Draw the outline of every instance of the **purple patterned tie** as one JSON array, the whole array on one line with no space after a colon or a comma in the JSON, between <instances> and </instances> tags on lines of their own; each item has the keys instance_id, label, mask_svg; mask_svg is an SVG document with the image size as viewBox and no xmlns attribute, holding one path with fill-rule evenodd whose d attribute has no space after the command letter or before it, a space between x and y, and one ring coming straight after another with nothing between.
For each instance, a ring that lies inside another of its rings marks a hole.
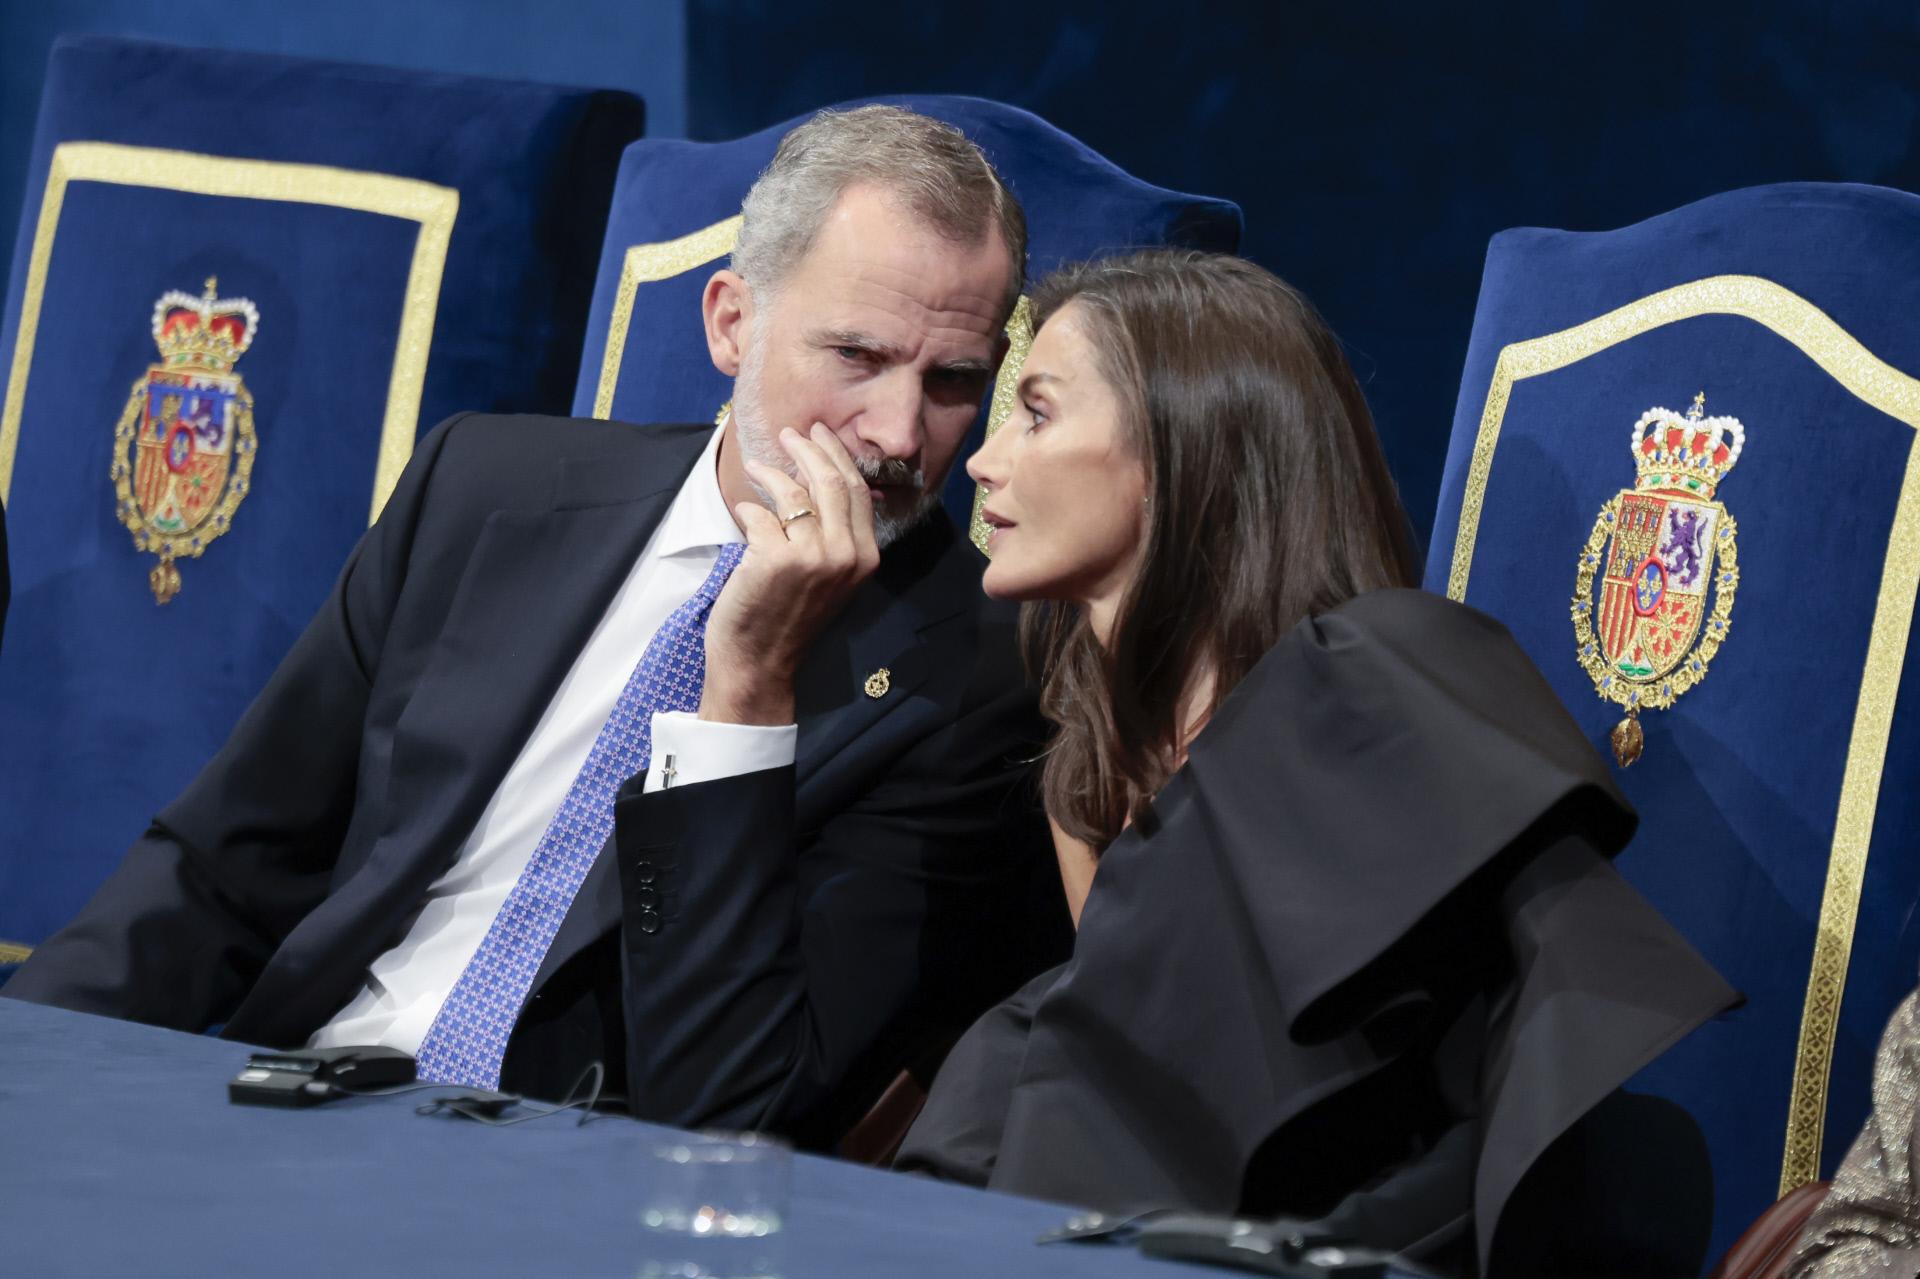
<instances>
[{"instance_id":1,"label":"purple patterned tie","mask_svg":"<svg viewBox=\"0 0 1920 1279\"><path fill-rule=\"evenodd\" d=\"M416 1053L418 1075L422 1080L496 1089L506 1046L534 978L587 873L605 845L614 825L614 793L630 778L644 773L650 761L651 717L655 711L693 711L699 707L705 673L704 630L711 607L746 549L743 543L722 545L715 566L699 590L665 620L646 648L560 806L478 948L441 1007Z\"/></svg>"}]
</instances>

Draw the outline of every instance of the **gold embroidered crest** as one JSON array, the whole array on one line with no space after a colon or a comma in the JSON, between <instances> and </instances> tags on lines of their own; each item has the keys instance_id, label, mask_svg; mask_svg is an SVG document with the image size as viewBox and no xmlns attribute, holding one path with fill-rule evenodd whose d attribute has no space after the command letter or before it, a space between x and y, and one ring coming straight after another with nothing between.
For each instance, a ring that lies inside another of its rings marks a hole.
<instances>
[{"instance_id":1,"label":"gold embroidered crest","mask_svg":"<svg viewBox=\"0 0 1920 1279\"><path fill-rule=\"evenodd\" d=\"M1634 488L1621 490L1602 508L1580 557L1571 611L1579 659L1600 697L1623 707L1627 714L1610 734L1617 761L1623 769L1639 758L1645 740L1638 716L1643 709L1666 709L1705 677L1708 665L1727 636L1738 579L1735 521L1714 495L1744 447L1744 427L1734 417L1704 417L1704 392L1684 416L1658 407L1644 412L1632 430L1632 449L1639 473Z\"/></svg>"},{"instance_id":2,"label":"gold embroidered crest","mask_svg":"<svg viewBox=\"0 0 1920 1279\"><path fill-rule=\"evenodd\" d=\"M155 303L151 330L162 359L135 382L117 429L113 468L118 517L132 533L135 547L160 558L148 577L157 602L164 605L181 589L177 559L199 557L213 540L226 533L249 488L257 448L250 393L232 367L254 340L259 313L250 300L216 298L217 280L208 278L202 298L171 290Z\"/></svg>"}]
</instances>

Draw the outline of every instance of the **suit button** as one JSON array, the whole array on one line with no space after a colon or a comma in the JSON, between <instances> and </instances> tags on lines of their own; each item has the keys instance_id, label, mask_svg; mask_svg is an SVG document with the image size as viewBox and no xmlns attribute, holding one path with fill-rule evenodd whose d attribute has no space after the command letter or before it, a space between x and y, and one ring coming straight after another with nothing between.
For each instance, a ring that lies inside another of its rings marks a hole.
<instances>
[{"instance_id":1,"label":"suit button","mask_svg":"<svg viewBox=\"0 0 1920 1279\"><path fill-rule=\"evenodd\" d=\"M653 912L659 903L659 896L657 891L651 887L644 886L635 890L633 896L636 905L647 911Z\"/></svg>"},{"instance_id":2,"label":"suit button","mask_svg":"<svg viewBox=\"0 0 1920 1279\"><path fill-rule=\"evenodd\" d=\"M643 860L636 863L634 867L634 877L637 882L643 884L652 884L658 875L653 863Z\"/></svg>"},{"instance_id":3,"label":"suit button","mask_svg":"<svg viewBox=\"0 0 1920 1279\"><path fill-rule=\"evenodd\" d=\"M639 916L638 925L643 933L651 935L659 931L661 924L661 917L657 911L650 909L643 909Z\"/></svg>"}]
</instances>

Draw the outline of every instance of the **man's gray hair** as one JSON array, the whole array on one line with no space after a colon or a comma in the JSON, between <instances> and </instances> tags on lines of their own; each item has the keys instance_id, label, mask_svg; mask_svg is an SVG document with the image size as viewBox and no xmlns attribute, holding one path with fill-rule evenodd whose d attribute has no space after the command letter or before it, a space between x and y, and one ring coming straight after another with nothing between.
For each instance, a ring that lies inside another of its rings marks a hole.
<instances>
[{"instance_id":1,"label":"man's gray hair","mask_svg":"<svg viewBox=\"0 0 1920 1279\"><path fill-rule=\"evenodd\" d=\"M771 297L810 247L829 213L847 188L868 183L891 194L940 235L957 243L972 245L995 229L1011 254L1013 272L1001 319L1010 315L1023 287L1026 250L1026 222L1021 206L980 148L955 127L902 108L876 104L844 111L822 110L789 132L748 193L730 265L750 286Z\"/></svg>"}]
</instances>

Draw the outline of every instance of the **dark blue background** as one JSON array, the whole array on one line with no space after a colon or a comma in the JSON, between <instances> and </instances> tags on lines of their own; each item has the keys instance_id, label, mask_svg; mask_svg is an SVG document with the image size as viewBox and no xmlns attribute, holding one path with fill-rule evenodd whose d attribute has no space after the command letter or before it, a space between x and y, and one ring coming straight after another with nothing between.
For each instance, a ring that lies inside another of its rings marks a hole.
<instances>
[{"instance_id":1,"label":"dark blue background","mask_svg":"<svg viewBox=\"0 0 1920 1279\"><path fill-rule=\"evenodd\" d=\"M134 36L194 46L253 51L629 91L646 99L648 130L656 136L682 136L685 130L685 0L328 0L320 4L247 2L243 0L0 0L0 231L10 245L26 179L32 132L52 43L59 34L86 33Z\"/></svg>"},{"instance_id":2,"label":"dark blue background","mask_svg":"<svg viewBox=\"0 0 1920 1279\"><path fill-rule=\"evenodd\" d=\"M879 6L867 0L690 0L687 122L695 137L736 135L826 101L896 91L976 93L1030 109L1151 182L1238 201L1248 218L1244 252L1304 288L1350 345L1418 531L1428 533L1486 245L1495 231L1524 224L1591 230L1617 227L1729 188L1786 180L1856 180L1919 190L1920 7L1907 0L1815 4L1804 0L1518 4L1307 3L978 0L969 6Z\"/></svg>"},{"instance_id":3,"label":"dark blue background","mask_svg":"<svg viewBox=\"0 0 1920 1279\"><path fill-rule=\"evenodd\" d=\"M198 0L62 0L0 6L0 230L15 213L46 47L58 30L114 30L202 43L634 89L648 98L650 136L736 137L826 102L888 92L968 92L1030 108L1153 183L1235 199L1247 212L1246 253L1306 288L1348 342L1366 384L1416 528L1427 535L1487 238L1512 225L1613 228L1730 187L1793 179L1866 181L1920 190L1920 7L1900 0L1820 4L1799 0L1455 5L1204 0L1181 4L979 0L967 5L883 5L870 0L417 0L337 0L326 6L254 6Z\"/></svg>"}]
</instances>

